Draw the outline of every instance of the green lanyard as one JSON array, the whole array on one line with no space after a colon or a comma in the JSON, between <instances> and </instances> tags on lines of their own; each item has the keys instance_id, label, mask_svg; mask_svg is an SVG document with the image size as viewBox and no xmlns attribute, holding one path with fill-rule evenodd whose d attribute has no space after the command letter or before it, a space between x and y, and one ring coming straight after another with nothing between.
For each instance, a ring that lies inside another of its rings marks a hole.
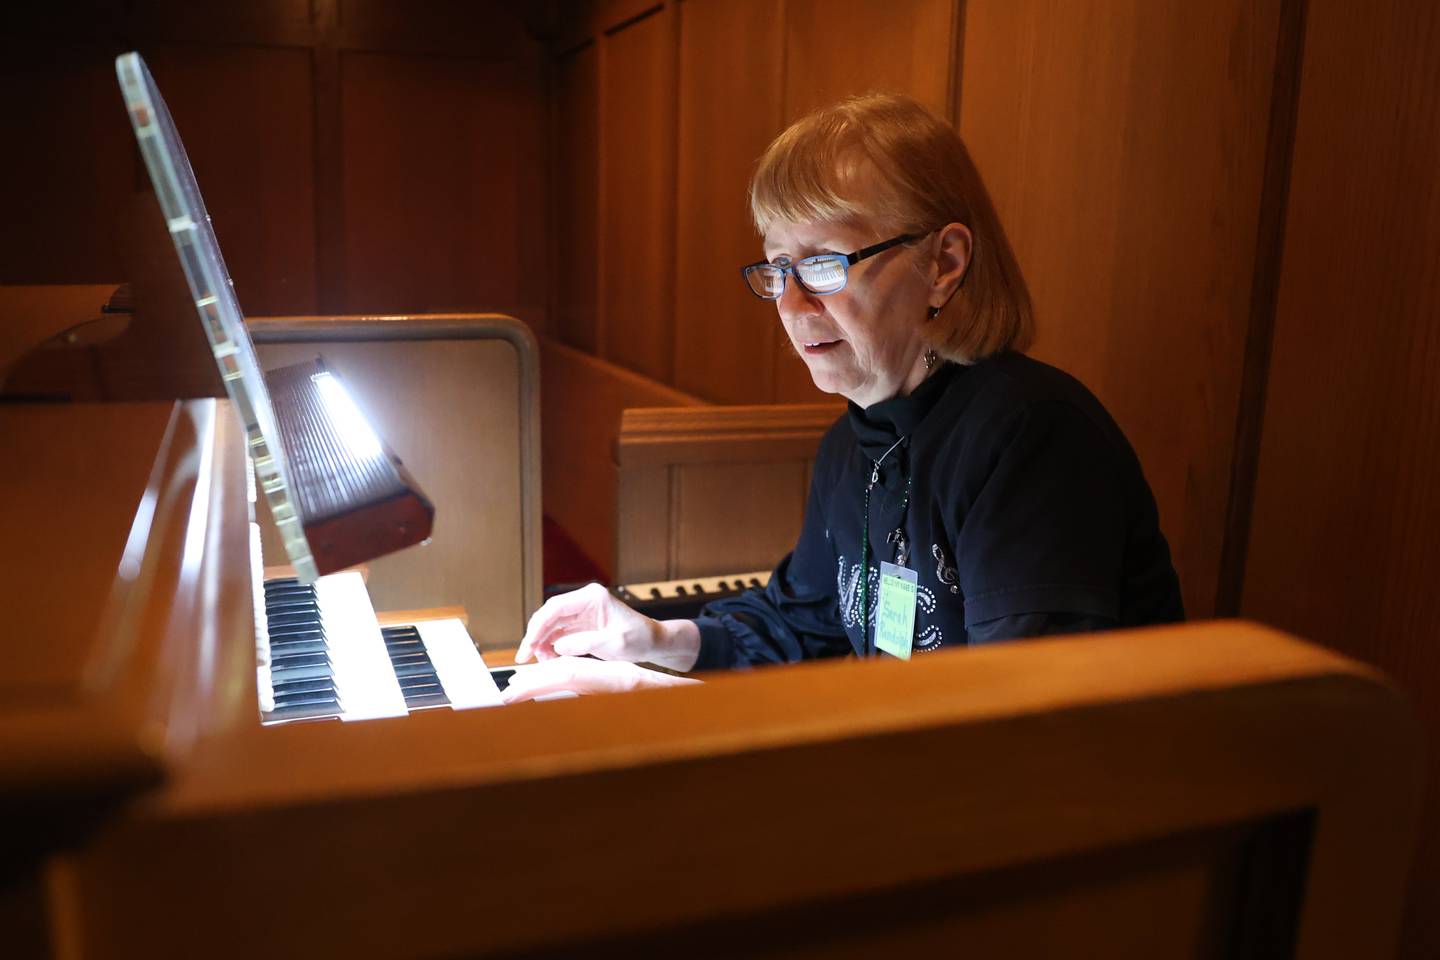
<instances>
[{"instance_id":1,"label":"green lanyard","mask_svg":"<svg viewBox=\"0 0 1440 960\"><path fill-rule=\"evenodd\" d=\"M869 516L869 502L871 489L879 480L879 472L882 462L907 438L901 437L879 458L874 461L871 476L864 490L864 516L862 522L862 550L860 568L860 610L859 615L862 638L862 647L868 654L870 646L868 604ZM907 507L910 490L910 479L907 475L905 489L901 505L901 526L896 533L902 533L905 513Z\"/></svg>"}]
</instances>

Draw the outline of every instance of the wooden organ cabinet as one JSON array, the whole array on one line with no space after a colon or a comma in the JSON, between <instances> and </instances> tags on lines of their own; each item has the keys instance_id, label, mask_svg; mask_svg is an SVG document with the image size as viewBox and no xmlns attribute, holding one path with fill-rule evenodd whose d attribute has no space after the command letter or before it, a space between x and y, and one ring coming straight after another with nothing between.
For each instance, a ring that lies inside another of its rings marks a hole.
<instances>
[{"instance_id":1,"label":"wooden organ cabinet","mask_svg":"<svg viewBox=\"0 0 1440 960\"><path fill-rule=\"evenodd\" d=\"M1382 956L1393 945L1416 809L1418 765L1413 716L1398 695L1369 669L1258 626L1222 622L938 654L917 662L832 662L714 677L704 686L465 711L431 709L362 722L260 723L255 664L255 602L243 436L225 400L0 405L0 505L6 548L0 731L6 866L3 905L8 955L61 957L606 955L891 956L960 949L973 956ZM524 523L470 538L475 564L525 556ZM496 456L520 474L522 443L513 432ZM493 602L529 607L523 577ZM305 321L275 321L299 341ZM311 321L319 329L354 329L350 321ZM522 396L507 379L495 403ZM447 496L433 486L442 531Z\"/></svg>"}]
</instances>

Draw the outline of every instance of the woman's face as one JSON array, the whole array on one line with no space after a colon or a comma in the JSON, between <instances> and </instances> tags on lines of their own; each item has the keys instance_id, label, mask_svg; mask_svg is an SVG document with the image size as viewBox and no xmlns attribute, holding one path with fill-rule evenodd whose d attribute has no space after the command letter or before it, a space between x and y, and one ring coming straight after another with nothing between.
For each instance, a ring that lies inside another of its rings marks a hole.
<instances>
[{"instance_id":1,"label":"woman's face","mask_svg":"<svg viewBox=\"0 0 1440 960\"><path fill-rule=\"evenodd\" d=\"M806 362L815 385L824 392L840 394L863 408L913 389L924 379L922 328L932 288L928 279L914 267L914 249L901 245L850 266L846 287L838 293L819 297L806 291L790 275L776 307L793 347ZM771 224L764 237L764 256L772 262L787 265L805 257L826 253L848 254L891 237L865 226L828 223L793 223L781 221Z\"/></svg>"}]
</instances>

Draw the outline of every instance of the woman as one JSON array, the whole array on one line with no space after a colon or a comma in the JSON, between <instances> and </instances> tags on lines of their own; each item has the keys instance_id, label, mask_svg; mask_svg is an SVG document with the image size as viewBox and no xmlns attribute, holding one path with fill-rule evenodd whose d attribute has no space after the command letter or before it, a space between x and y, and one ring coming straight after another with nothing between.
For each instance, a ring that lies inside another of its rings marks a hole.
<instances>
[{"instance_id":1,"label":"woman","mask_svg":"<svg viewBox=\"0 0 1440 960\"><path fill-rule=\"evenodd\" d=\"M820 442L802 534L793 552L778 565L766 589L712 604L698 620L657 622L633 612L597 585L549 600L532 618L516 659L541 661L517 673L506 696L513 701L560 689L594 692L695 681L636 667L642 661L682 672L852 654L899 656L1003 639L1182 620L1179 588L1151 494L1131 447L1096 398L1067 374L1021 355L1032 334L1029 297L977 172L955 131L911 99L875 95L850 99L805 117L783 133L762 155L750 187L752 215L764 241L765 259L743 269L751 292L775 303L787 334L819 389L846 397L850 408Z\"/></svg>"}]
</instances>

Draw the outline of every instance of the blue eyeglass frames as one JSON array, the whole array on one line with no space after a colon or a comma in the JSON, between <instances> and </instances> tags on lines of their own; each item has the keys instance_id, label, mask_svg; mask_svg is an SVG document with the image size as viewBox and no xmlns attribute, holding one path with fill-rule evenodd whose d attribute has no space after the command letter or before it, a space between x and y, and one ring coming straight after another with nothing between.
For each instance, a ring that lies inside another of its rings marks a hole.
<instances>
[{"instance_id":1,"label":"blue eyeglass frames","mask_svg":"<svg viewBox=\"0 0 1440 960\"><path fill-rule=\"evenodd\" d=\"M751 292L760 299L774 301L784 294L787 274L793 274L801 288L812 294L822 296L837 293L847 285L849 266L906 242L917 239L917 235L903 234L849 254L824 254L803 258L790 265L762 261L742 267L742 273Z\"/></svg>"}]
</instances>

